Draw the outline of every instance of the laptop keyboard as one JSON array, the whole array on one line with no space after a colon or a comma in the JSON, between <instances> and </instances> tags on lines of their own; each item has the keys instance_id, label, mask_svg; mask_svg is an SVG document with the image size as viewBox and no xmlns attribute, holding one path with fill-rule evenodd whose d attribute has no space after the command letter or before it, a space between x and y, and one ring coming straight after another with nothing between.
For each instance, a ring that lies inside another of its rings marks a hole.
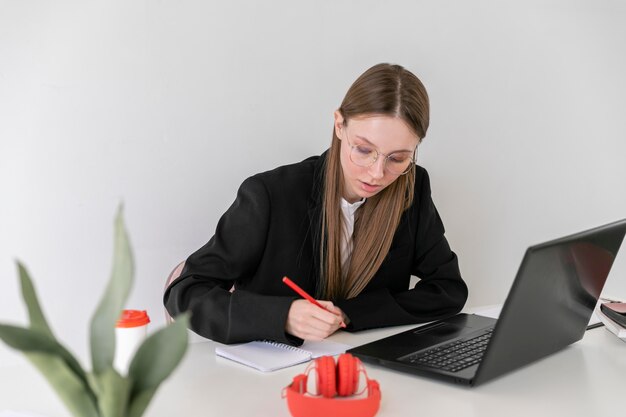
<instances>
[{"instance_id":1,"label":"laptop keyboard","mask_svg":"<svg viewBox=\"0 0 626 417\"><path fill-rule=\"evenodd\" d=\"M444 345L440 345L430 349L409 356L402 359L402 361L418 364L434 368L452 372L456 372L480 362L485 351L492 333L493 329L490 329L485 333L473 338L454 341Z\"/></svg>"}]
</instances>

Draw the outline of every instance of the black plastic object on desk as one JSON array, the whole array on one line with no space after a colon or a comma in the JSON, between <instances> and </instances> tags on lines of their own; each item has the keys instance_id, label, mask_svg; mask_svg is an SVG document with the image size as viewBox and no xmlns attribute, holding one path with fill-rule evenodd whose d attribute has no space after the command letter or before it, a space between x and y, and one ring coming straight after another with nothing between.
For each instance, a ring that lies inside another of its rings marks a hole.
<instances>
[{"instance_id":1,"label":"black plastic object on desk","mask_svg":"<svg viewBox=\"0 0 626 417\"><path fill-rule=\"evenodd\" d=\"M626 329L626 303L616 302L611 302L609 303L602 303L600 306L602 313L603 313L612 320Z\"/></svg>"}]
</instances>

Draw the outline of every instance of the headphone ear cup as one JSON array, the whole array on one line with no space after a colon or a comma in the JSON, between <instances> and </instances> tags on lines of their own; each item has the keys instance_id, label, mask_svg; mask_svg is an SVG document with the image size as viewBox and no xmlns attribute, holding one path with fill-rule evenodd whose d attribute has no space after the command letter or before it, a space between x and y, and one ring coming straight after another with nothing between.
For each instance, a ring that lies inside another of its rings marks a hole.
<instances>
[{"instance_id":1,"label":"headphone ear cup","mask_svg":"<svg viewBox=\"0 0 626 417\"><path fill-rule=\"evenodd\" d=\"M350 354L343 354L339 356L337 363L337 391L339 396L348 396L352 395L356 392L358 385L359 370L358 368L359 360Z\"/></svg>"},{"instance_id":2,"label":"headphone ear cup","mask_svg":"<svg viewBox=\"0 0 626 417\"><path fill-rule=\"evenodd\" d=\"M329 356L324 356L316 359L317 383L317 392L325 398L331 398L335 396L337 392L336 375L335 363L333 357Z\"/></svg>"}]
</instances>

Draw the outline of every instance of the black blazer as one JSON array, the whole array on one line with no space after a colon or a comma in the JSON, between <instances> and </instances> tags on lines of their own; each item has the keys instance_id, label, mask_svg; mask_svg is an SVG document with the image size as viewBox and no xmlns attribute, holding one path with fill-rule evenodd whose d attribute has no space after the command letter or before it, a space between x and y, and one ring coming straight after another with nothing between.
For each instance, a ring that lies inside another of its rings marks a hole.
<instances>
[{"instance_id":1,"label":"black blazer","mask_svg":"<svg viewBox=\"0 0 626 417\"><path fill-rule=\"evenodd\" d=\"M200 335L224 343L235 343L261 339L269 339L298 345L302 340L286 333L285 327L288 311L293 300L299 297L281 281L283 276L288 276L310 294L316 294L316 284L319 273L319 244L322 176L325 159L325 154L253 176L243 182L233 203L218 223L215 234L208 243L190 256L180 277L169 286L164 295L164 304L172 316L191 309L191 329ZM444 236L444 227L431 198L429 179L426 170L417 165L414 204L403 214L388 254L379 270L361 294L351 299L332 300L351 318L346 330L353 331L377 327L425 322L453 315L461 310L467 298L467 288L460 275L457 258L450 248ZM408 289L411 274L421 279L413 289Z\"/></svg>"}]
</instances>

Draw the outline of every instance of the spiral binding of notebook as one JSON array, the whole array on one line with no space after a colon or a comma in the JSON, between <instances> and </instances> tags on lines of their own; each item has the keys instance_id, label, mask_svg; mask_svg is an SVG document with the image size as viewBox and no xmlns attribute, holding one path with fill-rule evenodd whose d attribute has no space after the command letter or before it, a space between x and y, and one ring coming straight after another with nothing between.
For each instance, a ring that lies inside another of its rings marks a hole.
<instances>
[{"instance_id":1,"label":"spiral binding of notebook","mask_svg":"<svg viewBox=\"0 0 626 417\"><path fill-rule=\"evenodd\" d=\"M269 372L307 362L318 357L328 355L336 355L344 352L351 347L344 344L332 342L326 340L318 342L307 342L300 347L293 346L273 341L255 341L239 345L223 346L216 347L216 355L265 372Z\"/></svg>"}]
</instances>

